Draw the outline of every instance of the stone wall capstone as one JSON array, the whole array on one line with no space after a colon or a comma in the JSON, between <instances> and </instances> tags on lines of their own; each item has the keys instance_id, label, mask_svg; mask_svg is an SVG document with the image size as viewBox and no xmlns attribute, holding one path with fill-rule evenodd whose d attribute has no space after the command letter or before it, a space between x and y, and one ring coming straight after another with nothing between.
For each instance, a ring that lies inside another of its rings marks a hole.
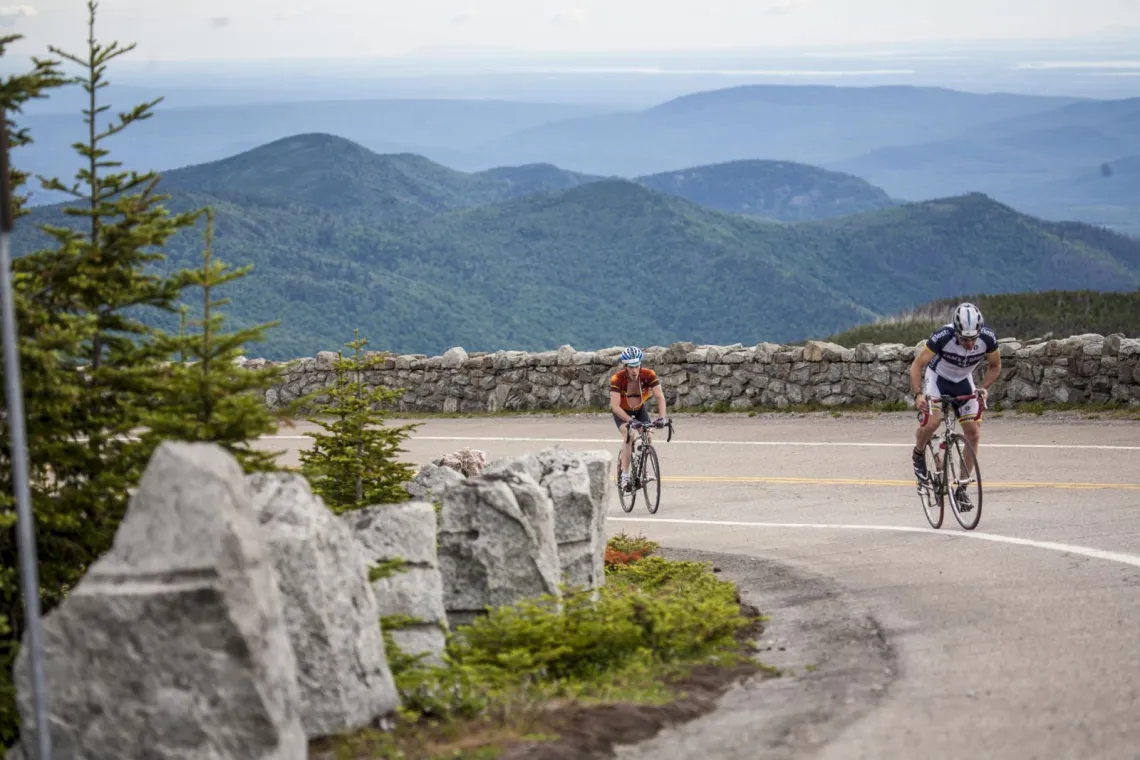
<instances>
[{"instance_id":1,"label":"stone wall capstone","mask_svg":"<svg viewBox=\"0 0 1140 760\"><path fill-rule=\"evenodd\" d=\"M725 405L739 410L807 404L834 406L901 401L913 406L907 370L918 346L862 343L852 349L818 340L799 346L772 344L718 346L683 343L646 348L645 364L659 374L670 407L692 408ZM396 409L405 412L474 412L508 410L531 411L562 409L603 410L608 407L608 379L617 369L621 347L581 352L566 344L556 351L469 353L458 347L432 358L422 354L388 356L380 369L365 372L365 383L406 389ZM1140 404L1140 339L1114 335L1081 334L1059 339L999 339L1003 371L989 398L1006 406L1027 402L1079 402ZM248 359L248 366L284 365L283 382L265 392L266 405L275 409L331 383L333 352L322 352L316 357L284 362Z\"/></svg>"}]
</instances>

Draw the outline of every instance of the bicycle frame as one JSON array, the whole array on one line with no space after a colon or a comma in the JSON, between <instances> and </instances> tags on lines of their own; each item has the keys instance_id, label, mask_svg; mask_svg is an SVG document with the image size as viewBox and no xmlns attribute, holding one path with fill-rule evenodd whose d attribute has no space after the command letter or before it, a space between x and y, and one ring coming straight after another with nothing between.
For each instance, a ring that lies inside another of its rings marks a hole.
<instances>
[{"instance_id":1,"label":"bicycle frame","mask_svg":"<svg viewBox=\"0 0 1140 760\"><path fill-rule=\"evenodd\" d=\"M659 465L651 437L651 429L664 427L668 429L667 441L671 440L674 425L671 420L660 424L654 423L643 423L633 419L628 425L624 439L626 444L631 443L631 435L637 430L637 439L632 442L630 469L630 479L628 492L621 488L620 477L615 478L617 482L623 510L629 512L633 508L638 490L644 489L649 511L655 514L660 496ZM653 501L653 506L649 506L649 481L643 482L647 465L647 460L652 452L653 458L653 468L657 473L657 496ZM627 492L629 496L629 504L627 507L625 496ZM620 465L616 475L620 476Z\"/></svg>"},{"instance_id":2,"label":"bicycle frame","mask_svg":"<svg viewBox=\"0 0 1140 760\"><path fill-rule=\"evenodd\" d=\"M637 420L632 420L627 428L625 442L629 444L631 433L636 429L638 437L634 443L631 452L631 483L634 489L640 486L640 479L649 447L652 445L651 430L655 428L668 428L667 441L671 441L673 426L671 419L660 426L654 423L643 423Z\"/></svg>"},{"instance_id":3,"label":"bicycle frame","mask_svg":"<svg viewBox=\"0 0 1140 760\"><path fill-rule=\"evenodd\" d=\"M978 421L986 408L986 398L976 391L965 395L933 398L927 397L927 410L921 413L921 425L925 427L931 414L932 405L937 402L942 414L941 430L936 430L927 445L932 450L934 469L928 472L928 482L919 481L917 487L926 509L927 502L923 494L925 489L938 503L938 520L931 517L928 510L928 517L932 522L932 527L938 528L941 524L943 499L950 494L950 484L943 474L945 461L948 446L959 438L965 439L965 435L955 430L958 423L958 414L954 406L955 402L963 402L978 398L980 405ZM975 450L971 475L964 480L953 478L958 485L967 484L980 479L979 471L980 467ZM957 510L953 510L956 518L967 530L973 529L980 514L980 502L974 525L965 525Z\"/></svg>"}]
</instances>

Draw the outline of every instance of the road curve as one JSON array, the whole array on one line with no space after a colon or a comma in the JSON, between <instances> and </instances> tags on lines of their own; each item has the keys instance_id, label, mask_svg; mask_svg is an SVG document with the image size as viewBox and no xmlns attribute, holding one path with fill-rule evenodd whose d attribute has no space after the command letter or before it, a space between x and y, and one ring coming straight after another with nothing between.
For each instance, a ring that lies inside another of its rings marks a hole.
<instances>
[{"instance_id":1,"label":"road curve","mask_svg":"<svg viewBox=\"0 0 1140 760\"><path fill-rule=\"evenodd\" d=\"M673 442L657 441L665 484L659 513L650 516L640 502L626 515L613 498L608 516L609 532L644 533L679 553L712 552L724 559L726 575L744 580L757 605L772 617L770 661L795 671L783 680L729 693L722 711L663 734L646 746L622 750L622 757L692 757L695 746L705 758L781 757L906 759L931 758L1137 758L1140 745L1140 422L1055 417L987 417L980 456L985 488L984 512L978 530L965 534L948 513L941 531L930 530L919 506L908 464L913 415L775 415L678 416ZM483 449L490 458L527 453L554 442L571 449L618 448L613 425L606 416L444 419L426 421L406 447L408 460L422 462L464 446ZM305 445L304 439L285 437L263 445L289 451ZM282 435L304 435L303 426Z\"/></svg>"}]
</instances>

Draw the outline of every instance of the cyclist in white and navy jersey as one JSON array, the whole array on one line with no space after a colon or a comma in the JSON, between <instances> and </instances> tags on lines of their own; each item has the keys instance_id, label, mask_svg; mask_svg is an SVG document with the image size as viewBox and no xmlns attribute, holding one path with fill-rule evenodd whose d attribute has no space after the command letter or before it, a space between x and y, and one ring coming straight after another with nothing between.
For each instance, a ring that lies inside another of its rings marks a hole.
<instances>
[{"instance_id":1,"label":"cyclist in white and navy jersey","mask_svg":"<svg viewBox=\"0 0 1140 760\"><path fill-rule=\"evenodd\" d=\"M917 406L925 415L925 423L916 430L916 447L913 452L913 465L916 476L925 481L928 474L923 452L940 423L941 409L930 401L942 397L968 395L978 390L983 399L989 388L1000 376L1001 362L997 338L993 330L985 326L981 311L972 303L962 303L955 310L952 321L934 332L919 351L910 368L910 379ZM954 402L954 409L962 426L962 431L976 452L980 441L981 399L972 399L965 402ZM977 389L974 384L973 373L984 358L988 361L987 370ZM968 476L974 465L972 453L968 448L963 457L963 478ZM970 509L964 486L960 486L956 499L964 511Z\"/></svg>"}]
</instances>

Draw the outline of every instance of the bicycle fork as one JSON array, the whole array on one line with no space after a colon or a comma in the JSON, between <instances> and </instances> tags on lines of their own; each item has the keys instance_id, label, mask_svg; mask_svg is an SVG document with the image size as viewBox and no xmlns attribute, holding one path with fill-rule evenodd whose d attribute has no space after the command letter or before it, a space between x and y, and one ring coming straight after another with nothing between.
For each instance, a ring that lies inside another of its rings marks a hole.
<instances>
[{"instance_id":1,"label":"bicycle fork","mask_svg":"<svg viewBox=\"0 0 1140 760\"><path fill-rule=\"evenodd\" d=\"M936 433L932 438L930 444L938 444L933 447L934 455L933 469L928 468L926 479L918 481L917 487L920 494L925 490L934 495L938 493L941 487L943 464L945 458L946 442Z\"/></svg>"}]
</instances>

